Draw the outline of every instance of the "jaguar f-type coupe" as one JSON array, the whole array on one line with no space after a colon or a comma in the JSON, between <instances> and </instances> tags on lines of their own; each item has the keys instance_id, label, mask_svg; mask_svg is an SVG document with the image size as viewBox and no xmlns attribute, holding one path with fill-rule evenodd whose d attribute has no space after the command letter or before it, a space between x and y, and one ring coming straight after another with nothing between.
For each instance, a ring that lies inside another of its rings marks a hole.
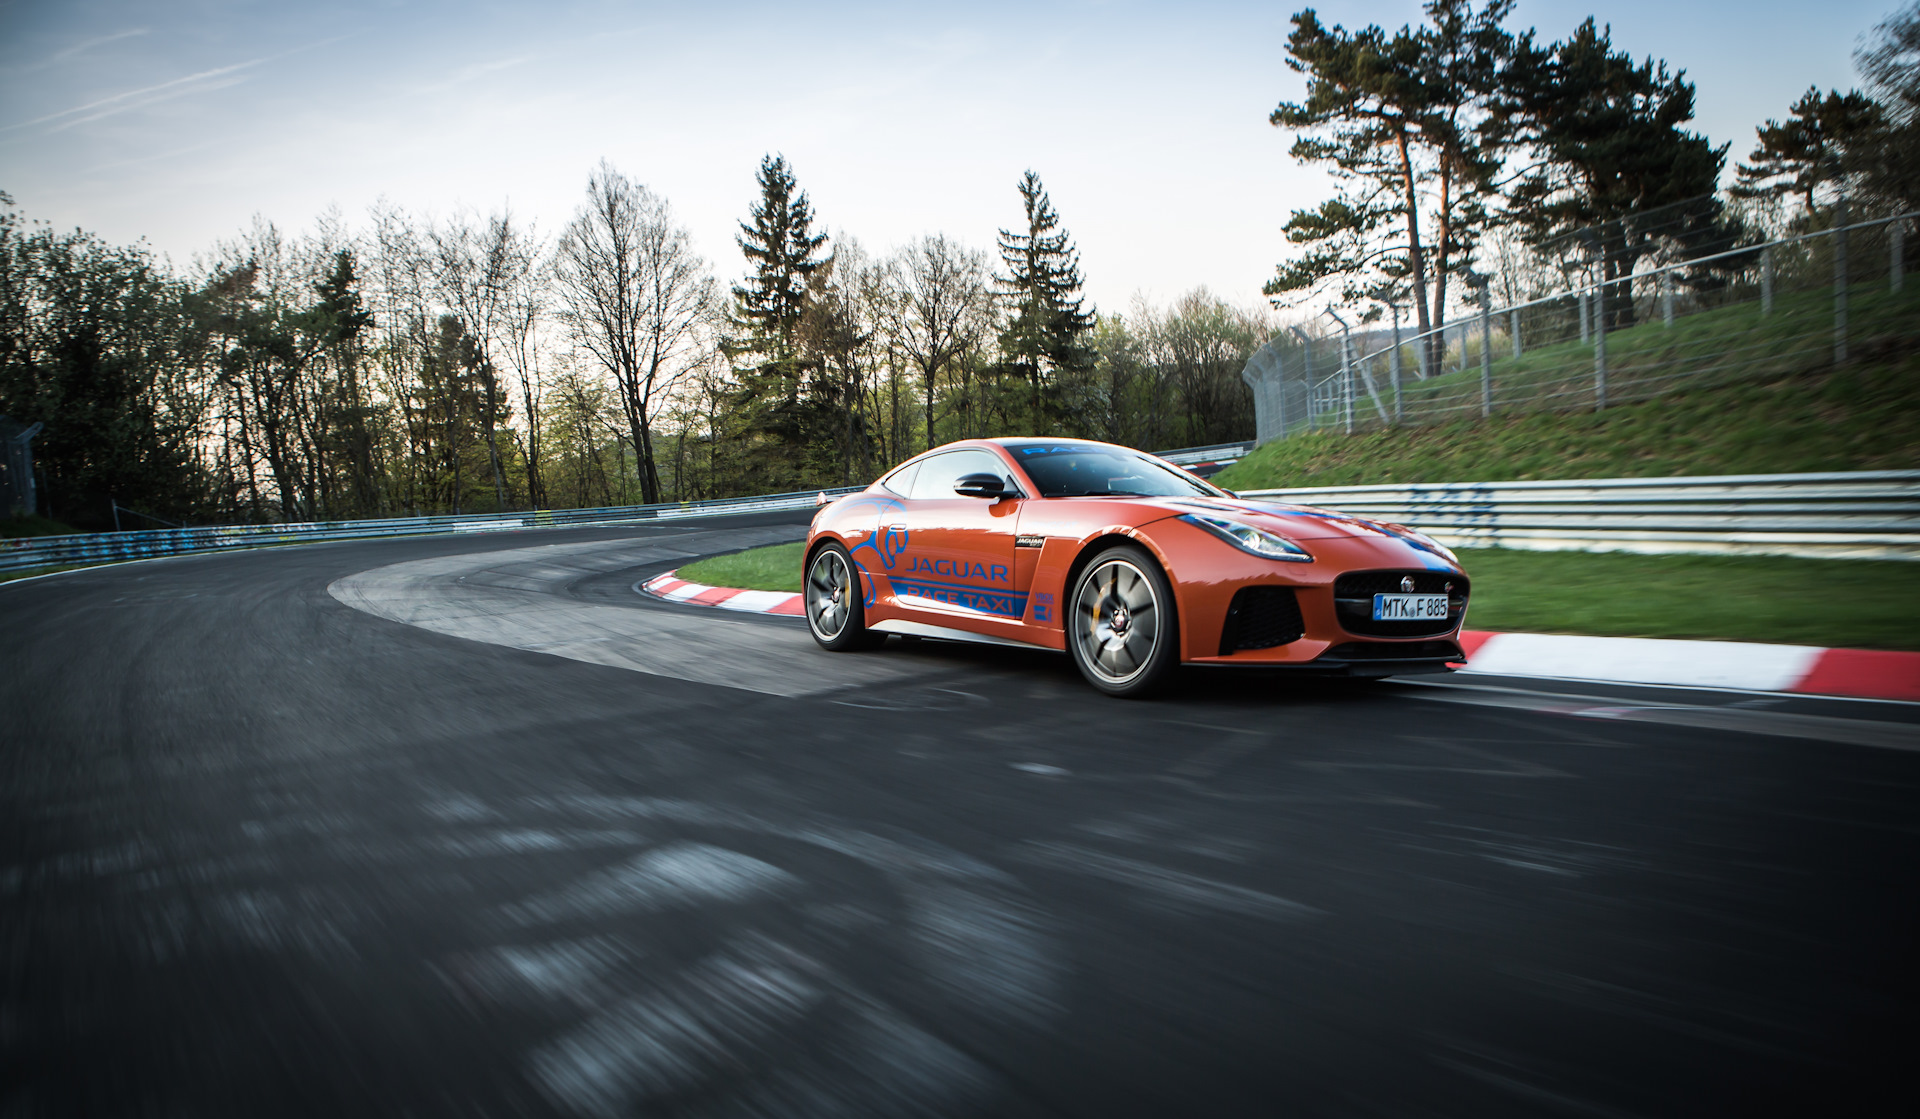
<instances>
[{"instance_id":1,"label":"jaguar f-type coupe","mask_svg":"<svg viewBox=\"0 0 1920 1119\"><path fill-rule=\"evenodd\" d=\"M1124 447L1091 441L1007 438L953 442L907 461L862 492L823 503L813 519L803 559L805 614L815 641L832 652L875 647L889 634L995 642L1066 651L1093 687L1116 696L1141 696L1165 684L1179 664L1260 666L1357 676L1442 672L1465 659L1456 639L1467 607L1469 582L1452 551L1414 530L1305 506L1235 496L1161 459Z\"/></svg>"}]
</instances>

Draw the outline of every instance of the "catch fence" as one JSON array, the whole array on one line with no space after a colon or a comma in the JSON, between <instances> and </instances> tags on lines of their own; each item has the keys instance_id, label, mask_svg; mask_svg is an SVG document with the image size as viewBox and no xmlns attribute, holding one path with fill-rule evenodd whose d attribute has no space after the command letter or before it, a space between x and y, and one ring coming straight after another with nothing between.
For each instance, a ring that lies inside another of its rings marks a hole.
<instances>
[{"instance_id":1,"label":"catch fence","mask_svg":"<svg viewBox=\"0 0 1920 1119\"><path fill-rule=\"evenodd\" d=\"M1707 252L1673 242L1670 262L1630 272L1595 237L1592 249L1561 257L1562 289L1495 307L1496 288L1516 289L1512 277L1480 277L1468 311L1422 333L1403 326L1406 308L1385 301L1365 309L1371 321L1362 325L1354 307L1328 311L1322 328L1293 327L1253 355L1241 374L1255 398L1257 442L1314 430L1353 432L1518 412L1591 410L1655 397L1681 387L1760 379L1834 367L1881 352L1900 353L1920 345L1920 284L1907 284L1907 236L1918 212L1836 223L1832 228ZM1634 260L1653 253L1660 239L1644 236Z\"/></svg>"}]
</instances>

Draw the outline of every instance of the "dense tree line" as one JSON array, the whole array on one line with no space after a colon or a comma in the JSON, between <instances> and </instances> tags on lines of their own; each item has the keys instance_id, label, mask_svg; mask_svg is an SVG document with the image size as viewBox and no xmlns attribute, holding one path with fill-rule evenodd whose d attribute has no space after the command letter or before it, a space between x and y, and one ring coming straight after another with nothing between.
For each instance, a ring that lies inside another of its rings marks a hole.
<instances>
[{"instance_id":1,"label":"dense tree line","mask_svg":"<svg viewBox=\"0 0 1920 1119\"><path fill-rule=\"evenodd\" d=\"M1611 30L1588 18L1563 40L1544 41L1537 30L1508 29L1513 0L1428 0L1424 22L1390 32L1375 24L1355 30L1323 24L1312 8L1294 15L1287 64L1308 81L1304 98L1278 105L1269 122L1293 135L1293 156L1329 169L1338 190L1318 206L1292 213L1285 234L1300 249L1265 287L1279 305L1325 299L1406 307L1422 332L1441 322L1462 299L1461 284L1495 263L1514 271L1517 253L1530 256L1521 269L1589 270L1592 283L1630 275L1650 258L1673 264L1751 242L1754 213L1728 202L1768 199L1792 203L1785 226L1821 229L1846 197L1856 214L1900 212L1920 202L1920 4L1884 21L1856 57L1867 91L1810 91L1791 106L1789 119L1765 123L1730 199L1716 193L1730 150L1689 129L1696 90L1683 71L1614 45ZM1606 307L1612 326L1631 325L1635 303L1627 298ZM1687 279L1702 286L1720 282L1709 268Z\"/></svg>"},{"instance_id":2,"label":"dense tree line","mask_svg":"<svg viewBox=\"0 0 1920 1119\"><path fill-rule=\"evenodd\" d=\"M569 220L551 235L506 212L428 218L382 204L355 228L333 213L295 237L262 220L181 270L136 247L30 223L0 194L0 414L45 427L35 444L44 513L83 528L105 527L116 504L146 523L279 521L682 500L866 482L899 459L955 437L1016 433L1094 436L1153 449L1249 437L1252 402L1237 372L1276 329L1271 316L1198 289L1168 306L1099 311L1086 304L1079 252L1038 175L1021 176L990 250L935 232L880 255L827 226L784 157L766 156L737 237L738 265L702 259L665 198L602 162ZM1479 271L1496 272L1511 300L1562 290L1572 272L1612 280L1647 260L1682 261L1753 238L1757 204L1775 203L1772 231L1828 224L1845 197L1861 214L1920 205L1920 4L1889 17L1857 54L1864 90L1810 90L1762 128L1729 196L1715 193L1730 149L1690 130L1695 89L1680 69L1630 53L1590 18L1559 41L1507 27L1513 0L1430 0L1419 26L1346 30L1305 9L1294 16L1287 63L1306 78L1305 96L1272 110L1298 159L1330 171L1336 194L1286 222L1297 252L1265 288L1276 306L1337 299L1406 310L1423 331L1448 318ZM1631 298L1604 308L1615 327L1632 321Z\"/></svg>"},{"instance_id":3,"label":"dense tree line","mask_svg":"<svg viewBox=\"0 0 1920 1119\"><path fill-rule=\"evenodd\" d=\"M1272 331L1266 317L1199 290L1168 308L1099 315L1084 304L1078 254L1038 176L1018 180L1019 220L998 234L999 259L947 235L930 234L877 258L850 236L828 237L785 159L770 155L760 167L758 196L740 227L741 277L725 287L663 198L605 163L592 172L574 216L551 238L507 212L429 219L381 205L355 230L332 214L298 237L262 220L181 272L150 252L27 223L7 200L0 225L0 413L46 426L35 445L44 513L84 529L109 526L114 504L132 511L128 524L258 522L659 502L862 483L902 458L952 438L1002 433L1092 435L1159 448L1247 437L1252 413L1238 369Z\"/></svg>"}]
</instances>

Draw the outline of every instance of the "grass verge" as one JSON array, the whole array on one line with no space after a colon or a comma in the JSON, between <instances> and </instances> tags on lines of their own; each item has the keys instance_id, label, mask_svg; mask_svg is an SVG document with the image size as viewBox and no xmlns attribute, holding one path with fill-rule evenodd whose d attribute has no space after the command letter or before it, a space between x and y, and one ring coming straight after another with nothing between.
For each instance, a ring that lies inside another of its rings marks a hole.
<instances>
[{"instance_id":1,"label":"grass verge","mask_svg":"<svg viewBox=\"0 0 1920 1119\"><path fill-rule=\"evenodd\" d=\"M702 560L677 570L680 578L705 585L753 590L799 592L804 543L773 545Z\"/></svg>"},{"instance_id":2,"label":"grass verge","mask_svg":"<svg viewBox=\"0 0 1920 1119\"><path fill-rule=\"evenodd\" d=\"M37 576L98 566L103 564L74 564L26 569L0 572L0 583L29 578Z\"/></svg>"},{"instance_id":3,"label":"grass verge","mask_svg":"<svg viewBox=\"0 0 1920 1119\"><path fill-rule=\"evenodd\" d=\"M1920 564L1897 561L1823 560L1765 556L1654 555L1473 549L1459 553L1475 586L1468 625L1481 630L1667 638L1719 639L1839 647L1920 650ZM761 548L703 560L679 570L680 577L712 586L796 592L800 589L801 543Z\"/></svg>"}]
</instances>

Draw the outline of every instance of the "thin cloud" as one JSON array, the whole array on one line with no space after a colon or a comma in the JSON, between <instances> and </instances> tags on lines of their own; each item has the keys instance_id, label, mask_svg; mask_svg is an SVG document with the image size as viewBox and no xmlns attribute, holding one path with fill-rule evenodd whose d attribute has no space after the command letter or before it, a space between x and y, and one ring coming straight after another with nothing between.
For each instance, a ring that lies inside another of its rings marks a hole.
<instances>
[{"instance_id":1,"label":"thin cloud","mask_svg":"<svg viewBox=\"0 0 1920 1119\"><path fill-rule=\"evenodd\" d=\"M248 81L251 75L243 73L269 62L329 46L353 37L353 32L330 37L289 50L239 63L203 71L154 85L121 93L30 120L0 127L0 135L41 125L50 125L49 132L59 131L126 111L193 93L210 92Z\"/></svg>"},{"instance_id":2,"label":"thin cloud","mask_svg":"<svg viewBox=\"0 0 1920 1119\"><path fill-rule=\"evenodd\" d=\"M443 81L419 87L418 92L423 93L441 92L458 86L489 74L521 65L535 57L530 54L493 61L473 64L460 68Z\"/></svg>"},{"instance_id":3,"label":"thin cloud","mask_svg":"<svg viewBox=\"0 0 1920 1119\"><path fill-rule=\"evenodd\" d=\"M121 40L145 35L149 33L148 28L134 28L112 34L98 37L80 42L58 51L28 68L31 72L52 66L97 47Z\"/></svg>"},{"instance_id":4,"label":"thin cloud","mask_svg":"<svg viewBox=\"0 0 1920 1119\"><path fill-rule=\"evenodd\" d=\"M208 70L139 89L128 91L27 121L0 127L2 133L53 123L51 131L56 131L144 105L204 89L220 89L246 79L230 76L258 66L270 59L264 57L245 62Z\"/></svg>"},{"instance_id":5,"label":"thin cloud","mask_svg":"<svg viewBox=\"0 0 1920 1119\"><path fill-rule=\"evenodd\" d=\"M127 39L150 34L149 28L134 28L107 35L88 39L72 44L36 61L0 67L0 72L15 77L23 77L52 68L70 59L104 45Z\"/></svg>"}]
</instances>

